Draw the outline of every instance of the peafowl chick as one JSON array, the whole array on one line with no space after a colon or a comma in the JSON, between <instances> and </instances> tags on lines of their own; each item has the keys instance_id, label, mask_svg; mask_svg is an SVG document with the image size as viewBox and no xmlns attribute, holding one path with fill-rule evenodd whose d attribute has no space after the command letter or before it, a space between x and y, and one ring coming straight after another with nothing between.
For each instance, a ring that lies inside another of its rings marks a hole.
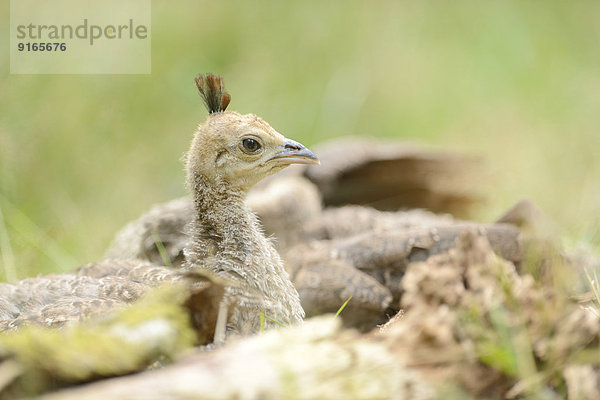
<instances>
[{"instance_id":1,"label":"peafowl chick","mask_svg":"<svg viewBox=\"0 0 600 400\"><path fill-rule=\"evenodd\" d=\"M227 288L226 297L236 304L228 320L228 330L241 334L256 332L260 329L261 311L266 318L267 326L277 323L288 325L302 321L304 314L297 291L290 280L279 255L272 243L264 235L258 219L246 204L245 199L249 189L261 180L292 164L319 164L317 157L302 144L286 138L275 130L265 121L253 114L244 115L226 110L230 97L225 91L222 77L208 74L196 76L197 87L207 106L209 113L207 120L198 127L186 158L187 184L192 194L194 214L191 226L190 246L184 251L186 262L185 268L204 268L235 284Z\"/></svg>"}]
</instances>

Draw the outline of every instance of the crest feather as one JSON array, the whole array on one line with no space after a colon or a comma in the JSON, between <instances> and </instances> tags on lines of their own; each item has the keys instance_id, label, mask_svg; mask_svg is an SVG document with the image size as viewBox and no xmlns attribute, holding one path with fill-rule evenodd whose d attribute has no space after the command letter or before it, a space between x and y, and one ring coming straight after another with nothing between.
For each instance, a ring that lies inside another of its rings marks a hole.
<instances>
[{"instance_id":1,"label":"crest feather","mask_svg":"<svg viewBox=\"0 0 600 400\"><path fill-rule=\"evenodd\" d=\"M224 81L221 76L208 73L209 74L198 74L195 78L196 85L204 101L209 113L215 113L225 111L230 101L231 97L225 90Z\"/></svg>"}]
</instances>

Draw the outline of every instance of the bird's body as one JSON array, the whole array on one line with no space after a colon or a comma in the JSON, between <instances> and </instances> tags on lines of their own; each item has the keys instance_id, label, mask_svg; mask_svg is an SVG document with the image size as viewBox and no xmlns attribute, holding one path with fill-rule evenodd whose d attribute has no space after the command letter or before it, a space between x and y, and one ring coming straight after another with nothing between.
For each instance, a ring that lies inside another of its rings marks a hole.
<instances>
[{"instance_id":1,"label":"bird's body","mask_svg":"<svg viewBox=\"0 0 600 400\"><path fill-rule=\"evenodd\" d=\"M213 272L229 281L240 284L227 287L227 294L237 305L230 318L230 327L238 333L243 334L259 331L260 323L260 313L285 325L300 322L304 316L297 291L291 283L278 253L272 244L264 235L256 217L245 204L244 198L237 193L229 193L226 185L218 186L212 185L199 175L194 180L194 198L195 218L191 225L192 238L190 247L185 251L186 263L184 268L201 267Z\"/></svg>"}]
</instances>

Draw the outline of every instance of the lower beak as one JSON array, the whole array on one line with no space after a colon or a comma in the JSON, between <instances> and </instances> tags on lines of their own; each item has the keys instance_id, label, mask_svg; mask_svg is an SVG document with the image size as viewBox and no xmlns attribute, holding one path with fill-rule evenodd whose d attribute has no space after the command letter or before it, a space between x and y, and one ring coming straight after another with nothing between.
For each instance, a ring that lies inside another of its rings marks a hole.
<instances>
[{"instance_id":1,"label":"lower beak","mask_svg":"<svg viewBox=\"0 0 600 400\"><path fill-rule=\"evenodd\" d=\"M288 139L287 138L281 147L281 151L267 161L270 163L276 163L280 165L299 164L321 164L314 153L298 142Z\"/></svg>"}]
</instances>

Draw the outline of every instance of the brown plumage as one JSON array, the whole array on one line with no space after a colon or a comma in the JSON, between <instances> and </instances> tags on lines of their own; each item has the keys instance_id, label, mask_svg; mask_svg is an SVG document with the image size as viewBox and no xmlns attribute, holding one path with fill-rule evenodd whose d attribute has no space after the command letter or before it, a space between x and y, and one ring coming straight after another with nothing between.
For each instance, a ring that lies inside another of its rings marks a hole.
<instances>
[{"instance_id":1,"label":"brown plumage","mask_svg":"<svg viewBox=\"0 0 600 400\"><path fill-rule=\"evenodd\" d=\"M154 265L146 261L138 260L109 260L87 265L69 274L52 274L23 280L15 284L0 284L0 298L4 299L0 307L0 330L16 329L23 325L36 324L51 327L59 327L69 322L79 321L94 315L105 313L116 306L135 301L148 290L163 283L183 280L183 275L178 271Z\"/></svg>"},{"instance_id":2,"label":"brown plumage","mask_svg":"<svg viewBox=\"0 0 600 400\"><path fill-rule=\"evenodd\" d=\"M124 261L108 260L81 268L72 274L52 275L24 280L13 285L0 284L0 328L11 329L27 323L37 323L49 326L58 326L84 316L104 312L111 307L133 301L150 288L169 281L182 280L185 276L205 273L228 284L224 294L224 309L231 310L227 325L229 331L244 334L258 332L260 325L260 314L286 325L299 322L305 317L297 292L284 269L279 255L269 240L265 238L256 217L245 204L245 197L250 188L264 178L292 164L318 164L316 156L302 145L283 136L262 119L252 114L242 115L236 112L225 111L230 99L221 77L208 74L196 76L196 84L209 112L206 121L198 127L186 159L187 183L193 197L193 211L185 217L190 218L190 237L179 242L186 245L183 269L178 270L154 265L138 259ZM203 308L195 298L188 304L193 308ZM215 315L213 303L209 315ZM265 327L276 326L269 321Z\"/></svg>"}]
</instances>

